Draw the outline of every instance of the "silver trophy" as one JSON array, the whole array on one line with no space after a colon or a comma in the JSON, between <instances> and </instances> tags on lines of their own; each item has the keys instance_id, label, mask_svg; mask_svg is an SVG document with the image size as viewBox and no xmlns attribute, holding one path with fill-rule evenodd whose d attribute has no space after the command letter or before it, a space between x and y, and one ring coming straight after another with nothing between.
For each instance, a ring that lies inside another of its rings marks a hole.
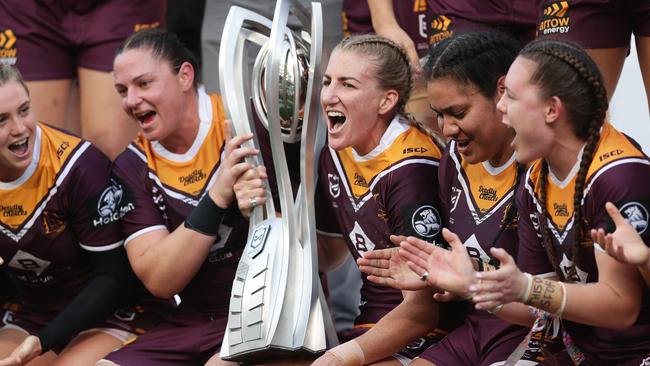
<instances>
[{"instance_id":1,"label":"silver trophy","mask_svg":"<svg viewBox=\"0 0 650 366\"><path fill-rule=\"evenodd\" d=\"M256 207L251 215L248 240L234 279L227 326L220 354L223 359L238 361L254 361L285 353L296 354L317 354L337 343L335 332L319 280L313 198L317 173L315 161L324 143L324 125L318 99L323 45L322 13L320 3L313 3L309 11L295 0L279 0L276 5L273 21L241 7L231 6L223 31L219 56L220 85L224 104L236 134L255 133L254 118L258 118L268 130L282 216L278 216L269 190L265 205ZM300 140L301 161L300 170L301 184L294 199L283 142L295 143ZM287 25L290 14L296 15L303 30L292 30ZM256 165L265 163L254 158L250 161ZM251 144L259 148L257 136ZM255 60L251 70L249 59Z\"/></svg>"}]
</instances>

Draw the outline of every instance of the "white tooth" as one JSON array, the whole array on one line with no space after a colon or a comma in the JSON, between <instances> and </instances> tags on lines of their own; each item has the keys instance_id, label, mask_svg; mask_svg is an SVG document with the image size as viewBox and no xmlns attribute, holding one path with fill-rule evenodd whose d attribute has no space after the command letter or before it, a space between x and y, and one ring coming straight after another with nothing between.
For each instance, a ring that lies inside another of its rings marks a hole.
<instances>
[{"instance_id":1,"label":"white tooth","mask_svg":"<svg viewBox=\"0 0 650 366\"><path fill-rule=\"evenodd\" d=\"M327 115L331 117L342 117L344 116L343 113L336 111L331 111L327 112Z\"/></svg>"}]
</instances>

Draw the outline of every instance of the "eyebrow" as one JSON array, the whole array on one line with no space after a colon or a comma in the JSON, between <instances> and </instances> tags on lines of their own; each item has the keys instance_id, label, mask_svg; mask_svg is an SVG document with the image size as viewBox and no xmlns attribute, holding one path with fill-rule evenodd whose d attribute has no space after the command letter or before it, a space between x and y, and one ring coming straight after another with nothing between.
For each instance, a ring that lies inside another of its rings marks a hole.
<instances>
[{"instance_id":1,"label":"eyebrow","mask_svg":"<svg viewBox=\"0 0 650 366\"><path fill-rule=\"evenodd\" d=\"M349 77L344 76L336 78L339 81L347 81L351 80L355 81L360 84L361 84L361 81L353 77ZM328 75L326 74L322 77L331 80L332 78Z\"/></svg>"}]
</instances>

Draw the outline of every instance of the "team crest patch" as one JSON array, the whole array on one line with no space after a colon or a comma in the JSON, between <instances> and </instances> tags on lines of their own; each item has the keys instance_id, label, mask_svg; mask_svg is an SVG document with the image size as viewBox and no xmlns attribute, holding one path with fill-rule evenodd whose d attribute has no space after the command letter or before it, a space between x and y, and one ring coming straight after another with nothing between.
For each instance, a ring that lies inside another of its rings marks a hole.
<instances>
[{"instance_id":1,"label":"team crest patch","mask_svg":"<svg viewBox=\"0 0 650 366\"><path fill-rule=\"evenodd\" d=\"M332 197L334 198L338 198L340 194L340 183L339 176L337 175L328 173L329 190Z\"/></svg>"},{"instance_id":2,"label":"team crest patch","mask_svg":"<svg viewBox=\"0 0 650 366\"><path fill-rule=\"evenodd\" d=\"M621 206L620 210L619 210L624 218L632 225L639 234L643 234L646 230L648 226L648 222L649 218L648 210L641 204L637 202L629 202Z\"/></svg>"},{"instance_id":3,"label":"team crest patch","mask_svg":"<svg viewBox=\"0 0 650 366\"><path fill-rule=\"evenodd\" d=\"M434 207L429 205L425 205L417 209L413 214L411 220L413 230L419 235L423 237L429 238L433 237L439 233L441 229L441 224L440 215Z\"/></svg>"}]
</instances>

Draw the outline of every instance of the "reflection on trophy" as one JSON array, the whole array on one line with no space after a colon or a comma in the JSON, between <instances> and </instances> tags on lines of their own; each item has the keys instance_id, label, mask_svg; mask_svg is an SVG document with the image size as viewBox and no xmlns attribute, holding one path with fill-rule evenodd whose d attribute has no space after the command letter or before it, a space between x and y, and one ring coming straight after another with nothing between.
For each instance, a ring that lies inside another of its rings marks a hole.
<instances>
[{"instance_id":1,"label":"reflection on trophy","mask_svg":"<svg viewBox=\"0 0 650 366\"><path fill-rule=\"evenodd\" d=\"M268 131L272 155L272 162L251 159L252 164L273 165L282 216L278 217L270 192L265 205L254 208L250 221L248 240L234 279L227 327L220 354L223 359L239 361L259 360L287 352L313 354L320 353L337 342L333 326L317 273L318 269L313 198L316 179L315 158L325 142L318 99L323 31L320 3L313 3L309 11L295 0L278 0L272 21L258 14L236 6L231 8L223 31L219 62L222 97L236 134L255 133L254 119L258 119ZM284 144L300 141L300 184L295 199L289 175ZM299 19L302 29L288 29L287 22L291 13ZM252 143L259 149L259 140L257 135ZM248 59L255 59L251 71Z\"/></svg>"}]
</instances>

